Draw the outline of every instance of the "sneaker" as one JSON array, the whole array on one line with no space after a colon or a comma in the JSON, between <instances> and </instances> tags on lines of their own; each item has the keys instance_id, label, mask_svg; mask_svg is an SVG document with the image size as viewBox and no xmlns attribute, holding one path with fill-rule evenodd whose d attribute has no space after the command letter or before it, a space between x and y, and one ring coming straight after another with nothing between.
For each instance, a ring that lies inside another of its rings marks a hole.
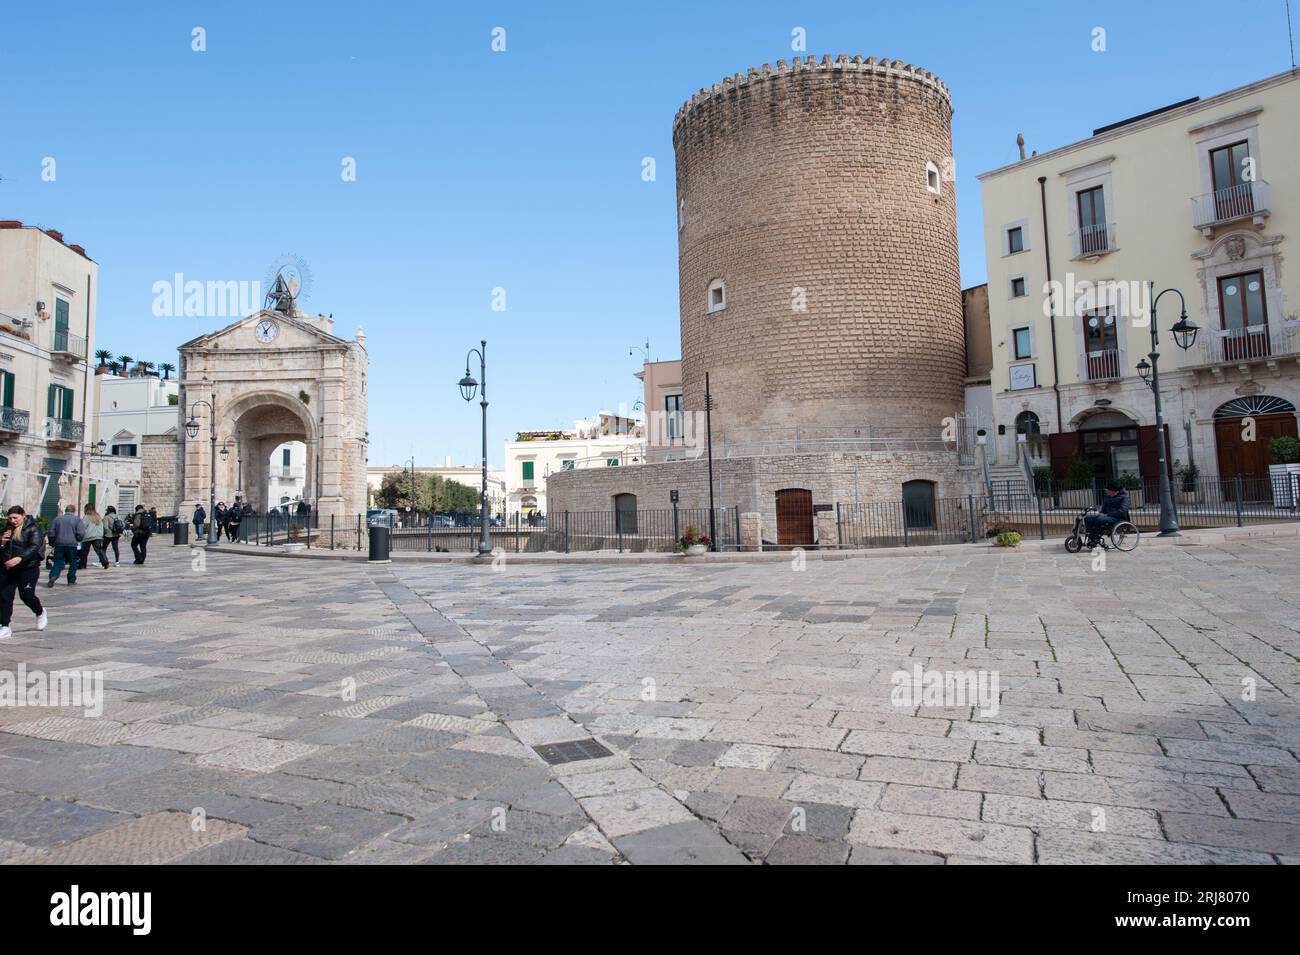
<instances>
[{"instance_id":1,"label":"sneaker","mask_svg":"<svg viewBox=\"0 0 1300 955\"><path fill-rule=\"evenodd\" d=\"M115 560L112 565L113 567L119 566L120 561Z\"/></svg>"},{"instance_id":2,"label":"sneaker","mask_svg":"<svg viewBox=\"0 0 1300 955\"><path fill-rule=\"evenodd\" d=\"M48 616L47 611L43 610L36 620L36 628L39 632L45 630L48 624Z\"/></svg>"},{"instance_id":3,"label":"sneaker","mask_svg":"<svg viewBox=\"0 0 1300 955\"><path fill-rule=\"evenodd\" d=\"M50 578L47 582L47 588L53 588L56 582L54 578Z\"/></svg>"},{"instance_id":4,"label":"sneaker","mask_svg":"<svg viewBox=\"0 0 1300 955\"><path fill-rule=\"evenodd\" d=\"M12 635L12 629L8 626L0 627L0 640L4 640L9 639Z\"/></svg>"}]
</instances>

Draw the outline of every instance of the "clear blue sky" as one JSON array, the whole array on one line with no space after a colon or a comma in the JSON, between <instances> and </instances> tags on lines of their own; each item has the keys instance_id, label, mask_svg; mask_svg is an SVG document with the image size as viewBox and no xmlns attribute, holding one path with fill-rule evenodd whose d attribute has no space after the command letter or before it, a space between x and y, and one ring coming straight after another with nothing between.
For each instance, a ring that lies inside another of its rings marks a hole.
<instances>
[{"instance_id":1,"label":"clear blue sky","mask_svg":"<svg viewBox=\"0 0 1300 955\"><path fill-rule=\"evenodd\" d=\"M808 52L896 57L936 71L952 89L963 285L984 281L979 187L974 175L1014 159L1016 132L1043 151L1089 135L1092 128L1194 95L1210 95L1289 68L1284 0L1064 3L1035 2L601 3L104 2L10 3L0 13L0 216L60 229L100 263L98 346L146 359L176 362L174 346L225 321L152 316L153 283L179 272L198 281L261 280L275 258L290 252L307 261L315 280L305 310L331 313L345 336L364 324L371 358L371 464L478 460L479 419L455 390L469 346L489 339L490 460L500 465L503 440L516 430L553 427L640 396L628 345L649 339L656 358L678 356L677 277L671 120L686 96L732 73L790 56L791 29L806 29ZM340 162L355 156L358 181L342 182ZM191 29L206 29L207 53L191 51ZM507 311L491 311L491 289L507 289ZM491 52L491 30L506 28L506 52ZM45 156L57 159L57 181L40 180ZM645 156L657 160L657 182L641 181ZM1092 30L1106 29L1106 52L1092 52Z\"/></svg>"}]
</instances>

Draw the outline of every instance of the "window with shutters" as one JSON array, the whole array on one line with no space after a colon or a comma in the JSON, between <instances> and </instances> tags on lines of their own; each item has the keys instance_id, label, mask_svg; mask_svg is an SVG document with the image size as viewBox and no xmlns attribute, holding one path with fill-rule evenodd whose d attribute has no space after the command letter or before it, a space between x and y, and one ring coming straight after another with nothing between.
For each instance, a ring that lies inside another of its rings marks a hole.
<instances>
[{"instance_id":1,"label":"window with shutters","mask_svg":"<svg viewBox=\"0 0 1300 955\"><path fill-rule=\"evenodd\" d=\"M0 407L7 408L13 408L15 378L13 372L0 372Z\"/></svg>"},{"instance_id":2,"label":"window with shutters","mask_svg":"<svg viewBox=\"0 0 1300 955\"><path fill-rule=\"evenodd\" d=\"M48 391L47 402L47 417L68 420L73 419L74 395L73 390L64 386L51 384Z\"/></svg>"}]
</instances>

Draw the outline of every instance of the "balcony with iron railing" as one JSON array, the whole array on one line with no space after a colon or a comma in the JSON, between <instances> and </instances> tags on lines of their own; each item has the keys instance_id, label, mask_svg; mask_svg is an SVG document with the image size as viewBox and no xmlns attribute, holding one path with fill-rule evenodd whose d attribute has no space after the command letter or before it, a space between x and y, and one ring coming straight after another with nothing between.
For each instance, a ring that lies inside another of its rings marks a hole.
<instances>
[{"instance_id":1,"label":"balcony with iron railing","mask_svg":"<svg viewBox=\"0 0 1300 955\"><path fill-rule=\"evenodd\" d=\"M1215 227L1250 218L1256 226L1262 226L1269 215L1270 196L1268 183L1261 180L1253 180L1191 198L1193 210L1193 226L1207 235L1211 235Z\"/></svg>"},{"instance_id":2,"label":"balcony with iron railing","mask_svg":"<svg viewBox=\"0 0 1300 955\"><path fill-rule=\"evenodd\" d=\"M1083 227L1070 233L1072 256L1076 259L1094 258L1117 250L1116 225L1113 221Z\"/></svg>"},{"instance_id":3,"label":"balcony with iron railing","mask_svg":"<svg viewBox=\"0 0 1300 955\"><path fill-rule=\"evenodd\" d=\"M1083 352L1081 356L1081 369L1082 377L1088 381L1111 381L1123 377L1123 370L1121 366L1121 357L1118 348L1108 348Z\"/></svg>"},{"instance_id":4,"label":"balcony with iron railing","mask_svg":"<svg viewBox=\"0 0 1300 955\"><path fill-rule=\"evenodd\" d=\"M62 358L66 360L84 360L87 356L87 347L85 338L73 335L67 329L56 329L54 332L51 353L53 357Z\"/></svg>"},{"instance_id":5,"label":"balcony with iron railing","mask_svg":"<svg viewBox=\"0 0 1300 955\"><path fill-rule=\"evenodd\" d=\"M51 442L68 443L80 443L84 437L84 426L83 422L71 419L49 417L45 418L45 431L46 439Z\"/></svg>"},{"instance_id":6,"label":"balcony with iron railing","mask_svg":"<svg viewBox=\"0 0 1300 955\"><path fill-rule=\"evenodd\" d=\"M0 410L0 434L23 434L27 432L30 424L30 411L3 406Z\"/></svg>"},{"instance_id":7,"label":"balcony with iron railing","mask_svg":"<svg viewBox=\"0 0 1300 955\"><path fill-rule=\"evenodd\" d=\"M1247 364L1300 355L1300 319L1280 322L1272 322L1235 329L1204 329L1188 357L1186 367L1211 366L1226 364Z\"/></svg>"}]
</instances>

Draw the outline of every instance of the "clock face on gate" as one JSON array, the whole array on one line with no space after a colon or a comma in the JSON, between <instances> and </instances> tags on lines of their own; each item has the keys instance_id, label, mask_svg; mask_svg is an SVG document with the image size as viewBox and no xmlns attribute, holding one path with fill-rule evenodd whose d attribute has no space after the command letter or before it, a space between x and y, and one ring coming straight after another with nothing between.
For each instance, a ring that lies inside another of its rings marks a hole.
<instances>
[{"instance_id":1,"label":"clock face on gate","mask_svg":"<svg viewBox=\"0 0 1300 955\"><path fill-rule=\"evenodd\" d=\"M255 326L255 336L258 341L264 343L270 343L278 336L279 328L275 322L268 319L263 319Z\"/></svg>"}]
</instances>

